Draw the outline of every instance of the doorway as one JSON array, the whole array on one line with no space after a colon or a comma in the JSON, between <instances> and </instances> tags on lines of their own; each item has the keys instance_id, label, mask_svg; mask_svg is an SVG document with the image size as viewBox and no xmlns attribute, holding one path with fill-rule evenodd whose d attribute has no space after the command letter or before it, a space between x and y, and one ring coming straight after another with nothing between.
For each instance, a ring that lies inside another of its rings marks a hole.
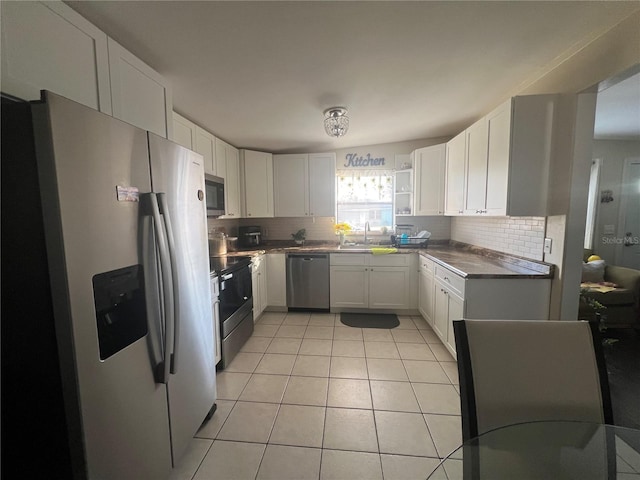
<instances>
[{"instance_id":1,"label":"doorway","mask_svg":"<svg viewBox=\"0 0 640 480\"><path fill-rule=\"evenodd\" d=\"M592 159L598 164L598 175L591 177L590 194L589 210L586 218L585 248L590 248L608 264L640 269L640 64L612 79L601 83L597 95ZM594 215L596 221L590 222L590 213ZM592 241L590 246L588 240L591 235Z\"/></svg>"},{"instance_id":2,"label":"doorway","mask_svg":"<svg viewBox=\"0 0 640 480\"><path fill-rule=\"evenodd\" d=\"M618 246L617 257L617 264L621 266L640 270L640 158L634 158L625 160L623 174L622 193L620 215L619 223L622 227L623 235L622 240Z\"/></svg>"}]
</instances>

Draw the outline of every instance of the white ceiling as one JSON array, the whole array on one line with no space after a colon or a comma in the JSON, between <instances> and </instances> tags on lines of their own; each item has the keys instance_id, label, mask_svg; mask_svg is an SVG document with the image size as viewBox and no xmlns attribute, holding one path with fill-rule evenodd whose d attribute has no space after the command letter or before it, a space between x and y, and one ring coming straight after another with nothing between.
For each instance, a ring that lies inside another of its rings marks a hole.
<instances>
[{"instance_id":1,"label":"white ceiling","mask_svg":"<svg viewBox=\"0 0 640 480\"><path fill-rule=\"evenodd\" d=\"M172 82L174 110L236 146L274 152L315 151L455 135L498 104L547 72L550 68L638 9L640 2L587 1L583 2L460 2L456 1L380 2L301 2L81 1L68 4ZM347 136L333 140L323 132L323 110L336 104L348 107L351 126Z\"/></svg>"}]
</instances>

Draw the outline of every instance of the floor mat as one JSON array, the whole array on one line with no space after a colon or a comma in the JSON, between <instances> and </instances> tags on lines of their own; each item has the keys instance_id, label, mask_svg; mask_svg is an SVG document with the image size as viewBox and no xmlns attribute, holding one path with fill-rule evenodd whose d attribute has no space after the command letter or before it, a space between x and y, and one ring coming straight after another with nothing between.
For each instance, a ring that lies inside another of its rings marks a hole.
<instances>
[{"instance_id":1,"label":"floor mat","mask_svg":"<svg viewBox=\"0 0 640 480\"><path fill-rule=\"evenodd\" d=\"M360 328L374 328L389 329L397 327L400 323L396 314L357 313L348 313L342 312L340 315L340 321L345 325Z\"/></svg>"}]
</instances>

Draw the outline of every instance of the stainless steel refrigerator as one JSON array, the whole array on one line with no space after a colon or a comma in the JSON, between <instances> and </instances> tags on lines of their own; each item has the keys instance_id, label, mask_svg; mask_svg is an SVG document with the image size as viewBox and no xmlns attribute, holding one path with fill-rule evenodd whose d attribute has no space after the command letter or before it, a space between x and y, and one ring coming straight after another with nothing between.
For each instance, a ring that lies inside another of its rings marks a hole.
<instances>
[{"instance_id":1,"label":"stainless steel refrigerator","mask_svg":"<svg viewBox=\"0 0 640 480\"><path fill-rule=\"evenodd\" d=\"M11 224L10 207L3 191L3 424L11 428L11 405L15 413L34 400L27 392L31 385L10 369L23 361L24 375L28 375L33 355L44 355L39 361L56 372L46 376L33 369L31 383L59 378L59 385L42 390L41 408L47 408L47 395L61 394L58 412L65 420L57 425L60 443L66 443L70 468L75 478L134 480L167 478L201 424L215 410L215 342L210 301L203 157L167 140L46 91L41 101L29 105L34 151L37 187L15 188L41 213L24 215ZM24 253L17 244L14 252L28 270L31 257L41 258L45 266L33 263L33 272L42 271L22 287L16 282L14 295L26 297L27 288L32 302L51 305L35 315L23 299L21 308L9 289L22 273L17 260L4 261L12 253L4 248L7 228L19 229L31 222L40 222L44 253L38 255L25 237ZM3 190L12 172L8 156L31 142L19 133L20 119L7 118L3 112L3 173ZM52 331L54 357L33 346L19 347L23 338L43 336L39 328ZM23 402L13 401L8 390L22 386L8 383L13 378L17 384L24 381ZM33 320L34 326L28 334L14 333ZM3 465L10 460L4 447L11 439L3 439ZM50 465L49 478L58 478L55 465ZM14 209L21 209L19 198L15 198ZM23 181L22 175L14 175L14 183ZM39 195L39 206L29 196Z\"/></svg>"}]
</instances>

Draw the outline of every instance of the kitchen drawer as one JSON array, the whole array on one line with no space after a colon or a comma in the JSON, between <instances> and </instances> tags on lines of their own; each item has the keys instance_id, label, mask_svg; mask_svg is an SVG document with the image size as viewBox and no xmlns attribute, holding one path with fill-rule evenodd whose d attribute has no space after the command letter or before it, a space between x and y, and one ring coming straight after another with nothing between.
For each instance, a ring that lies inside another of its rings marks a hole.
<instances>
[{"instance_id":1,"label":"kitchen drawer","mask_svg":"<svg viewBox=\"0 0 640 480\"><path fill-rule=\"evenodd\" d=\"M363 253L357 254L343 254L341 253L337 254L330 254L330 266L362 266L367 265L367 258L369 255Z\"/></svg>"},{"instance_id":2,"label":"kitchen drawer","mask_svg":"<svg viewBox=\"0 0 640 480\"><path fill-rule=\"evenodd\" d=\"M463 298L464 297L465 285L465 279L462 277L439 265L435 265L435 275L436 279Z\"/></svg>"},{"instance_id":3,"label":"kitchen drawer","mask_svg":"<svg viewBox=\"0 0 640 480\"><path fill-rule=\"evenodd\" d=\"M412 264L411 260L415 258L415 254L395 254L375 255L369 254L371 255L366 255L368 258L370 266L387 266L391 267L400 266L409 266Z\"/></svg>"},{"instance_id":4,"label":"kitchen drawer","mask_svg":"<svg viewBox=\"0 0 640 480\"><path fill-rule=\"evenodd\" d=\"M432 274L434 273L435 267L435 263L431 260L419 254L418 259L419 267L420 271L425 273Z\"/></svg>"}]
</instances>

